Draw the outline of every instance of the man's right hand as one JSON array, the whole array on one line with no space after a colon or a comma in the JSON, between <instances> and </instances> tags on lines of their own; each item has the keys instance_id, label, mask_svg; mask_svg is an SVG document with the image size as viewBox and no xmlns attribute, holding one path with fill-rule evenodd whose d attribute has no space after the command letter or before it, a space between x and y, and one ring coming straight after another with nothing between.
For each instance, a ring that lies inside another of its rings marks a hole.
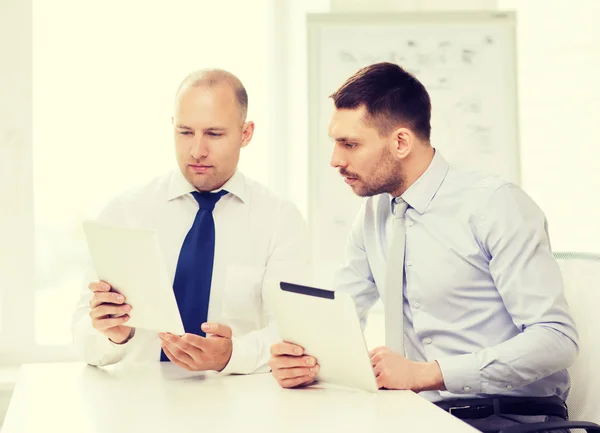
<instances>
[{"instance_id":1,"label":"man's right hand","mask_svg":"<svg viewBox=\"0 0 600 433\"><path fill-rule=\"evenodd\" d=\"M271 358L269 362L272 371L272 375L283 388L290 388L307 385L313 382L320 368L315 358L311 356L304 355L304 349L300 346L291 343L281 342L271 346Z\"/></svg>"},{"instance_id":2,"label":"man's right hand","mask_svg":"<svg viewBox=\"0 0 600 433\"><path fill-rule=\"evenodd\" d=\"M125 297L117 292L113 291L111 285L102 281L89 283L89 289L94 293L90 303L91 310L89 314L92 320L92 326L116 344L121 344L130 338L133 332L133 328L122 325L128 321L130 316L127 313L131 310L131 306L125 303Z\"/></svg>"}]
</instances>

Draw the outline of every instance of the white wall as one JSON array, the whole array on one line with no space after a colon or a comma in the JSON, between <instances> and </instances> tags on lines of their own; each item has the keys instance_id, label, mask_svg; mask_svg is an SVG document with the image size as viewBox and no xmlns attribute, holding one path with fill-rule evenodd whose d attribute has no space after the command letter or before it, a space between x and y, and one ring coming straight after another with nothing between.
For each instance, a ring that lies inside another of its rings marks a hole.
<instances>
[{"instance_id":1,"label":"white wall","mask_svg":"<svg viewBox=\"0 0 600 433\"><path fill-rule=\"evenodd\" d=\"M289 158L286 162L290 179L289 184L289 196L299 207L304 217L307 218L308 198L308 179L307 175L308 165L308 95L306 84L308 79L307 72L307 50L306 13L327 13L330 9L329 0L307 0L303 1L281 0L287 4L288 27L287 42L288 47L286 60L289 66L288 71L286 108L288 119L288 134L286 138L286 143L289 147Z\"/></svg>"},{"instance_id":2,"label":"white wall","mask_svg":"<svg viewBox=\"0 0 600 433\"><path fill-rule=\"evenodd\" d=\"M18 337L14 331L18 329L21 336L27 336L31 330L32 316L26 311L20 311L14 307L20 302L32 303L32 297L25 294L19 299L17 296L22 288L31 284L32 265L33 259L32 205L30 200L32 187L31 169L32 161L30 156L32 121L32 100L31 79L32 63L31 40L31 5L28 1L14 0L2 0L0 5L0 190L0 359L10 363L13 354L8 349L18 343Z\"/></svg>"},{"instance_id":3,"label":"white wall","mask_svg":"<svg viewBox=\"0 0 600 433\"><path fill-rule=\"evenodd\" d=\"M600 69L600 2L593 0L561 1L530 0L526 1L501 1L499 6L510 8L517 7L518 15L519 86L522 174L524 188L546 212L554 250L600 252L600 204L597 199L600 188L600 174L598 170L600 159L600 146L597 139L597 128L600 123L600 82L598 78Z\"/></svg>"},{"instance_id":4,"label":"white wall","mask_svg":"<svg viewBox=\"0 0 600 433\"><path fill-rule=\"evenodd\" d=\"M33 258L32 206L30 200L32 184L31 175L31 158L27 155L31 144L32 105L31 100L31 3L21 0L1 0L0 5L0 428L13 390L15 371L2 365L14 361L11 348L18 344L18 336L14 329L21 328L21 335L31 332L32 316L26 311L16 309L19 289L30 284ZM20 301L32 303L32 297L25 295Z\"/></svg>"}]
</instances>

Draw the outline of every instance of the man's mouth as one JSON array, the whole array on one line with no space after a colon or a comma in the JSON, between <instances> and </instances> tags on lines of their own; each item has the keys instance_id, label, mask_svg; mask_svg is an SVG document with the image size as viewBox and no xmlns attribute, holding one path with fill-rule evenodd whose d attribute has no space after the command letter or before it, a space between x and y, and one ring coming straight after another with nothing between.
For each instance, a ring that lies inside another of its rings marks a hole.
<instances>
[{"instance_id":1,"label":"man's mouth","mask_svg":"<svg viewBox=\"0 0 600 433\"><path fill-rule=\"evenodd\" d=\"M344 179L347 184L351 185L357 181L358 179L359 178L348 176L344 176Z\"/></svg>"},{"instance_id":2,"label":"man's mouth","mask_svg":"<svg viewBox=\"0 0 600 433\"><path fill-rule=\"evenodd\" d=\"M196 173L205 173L211 169L213 167L208 165L194 164L190 164L189 167Z\"/></svg>"}]
</instances>

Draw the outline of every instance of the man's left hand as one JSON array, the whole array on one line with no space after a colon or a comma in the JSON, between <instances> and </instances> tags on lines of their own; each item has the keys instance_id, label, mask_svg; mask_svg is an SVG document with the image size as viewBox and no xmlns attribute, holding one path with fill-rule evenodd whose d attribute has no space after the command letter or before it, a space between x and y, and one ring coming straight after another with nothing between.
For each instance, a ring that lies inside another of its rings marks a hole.
<instances>
[{"instance_id":1,"label":"man's left hand","mask_svg":"<svg viewBox=\"0 0 600 433\"><path fill-rule=\"evenodd\" d=\"M206 332L206 338L195 334L186 333L182 336L166 333L159 334L162 348L165 354L172 362L180 367L190 371L206 371L210 370L221 371L228 365L232 352L232 331L230 327L222 324L214 323L203 323L202 330Z\"/></svg>"},{"instance_id":2,"label":"man's left hand","mask_svg":"<svg viewBox=\"0 0 600 433\"><path fill-rule=\"evenodd\" d=\"M417 392L429 390L445 390L445 387L441 370L436 361L430 362L415 362L410 360L386 347L379 347L370 351L371 360L379 389L380 388L404 390L411 390Z\"/></svg>"}]
</instances>

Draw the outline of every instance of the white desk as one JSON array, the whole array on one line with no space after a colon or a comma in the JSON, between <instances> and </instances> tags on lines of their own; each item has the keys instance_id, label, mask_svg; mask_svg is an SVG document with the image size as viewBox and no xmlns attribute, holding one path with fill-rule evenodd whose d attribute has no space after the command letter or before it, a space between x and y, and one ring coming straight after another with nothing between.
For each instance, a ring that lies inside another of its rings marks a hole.
<instances>
[{"instance_id":1,"label":"white desk","mask_svg":"<svg viewBox=\"0 0 600 433\"><path fill-rule=\"evenodd\" d=\"M85 432L106 433L252 432L268 433L321 432L399 432L416 433L420 432L475 433L474 429L410 391L381 391L375 394L320 384L309 388L287 390L280 388L270 374L242 376L217 376L213 374L189 373L172 364L157 363L134 366L119 365L103 368L96 368L80 364L33 364L23 366L6 417L2 433L24 433Z\"/></svg>"}]
</instances>

